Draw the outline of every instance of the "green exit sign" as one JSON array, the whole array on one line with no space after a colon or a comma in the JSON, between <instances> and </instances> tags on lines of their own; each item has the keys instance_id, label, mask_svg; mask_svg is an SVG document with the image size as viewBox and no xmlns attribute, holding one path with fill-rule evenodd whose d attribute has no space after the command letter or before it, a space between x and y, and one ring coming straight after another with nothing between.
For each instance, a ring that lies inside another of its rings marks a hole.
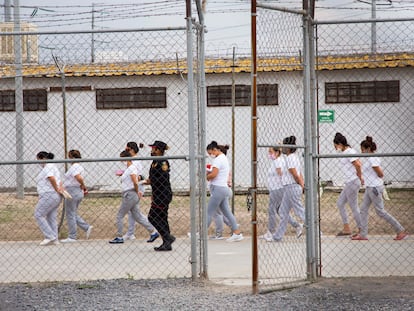
<instances>
[{"instance_id":1,"label":"green exit sign","mask_svg":"<svg viewBox=\"0 0 414 311\"><path fill-rule=\"evenodd\" d=\"M334 123L335 116L334 111L335 110L319 110L318 113L318 122L321 123Z\"/></svg>"}]
</instances>

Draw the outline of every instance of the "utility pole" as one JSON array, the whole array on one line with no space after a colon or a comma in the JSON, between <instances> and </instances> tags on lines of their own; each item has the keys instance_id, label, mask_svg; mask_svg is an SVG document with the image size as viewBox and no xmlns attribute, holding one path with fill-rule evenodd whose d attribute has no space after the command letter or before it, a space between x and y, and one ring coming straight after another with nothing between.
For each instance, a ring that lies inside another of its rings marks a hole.
<instances>
[{"instance_id":1,"label":"utility pole","mask_svg":"<svg viewBox=\"0 0 414 311\"><path fill-rule=\"evenodd\" d=\"M94 58L95 50L94 44L95 42L94 37L94 33L92 31L91 36L91 63L94 63L95 57ZM95 8L95 3L92 3L92 14L91 29L94 30L95 26L95 11L94 6Z\"/></svg>"},{"instance_id":2,"label":"utility pole","mask_svg":"<svg viewBox=\"0 0 414 311\"><path fill-rule=\"evenodd\" d=\"M11 14L11 1L9 0L5 0L4 3L4 17L5 15L4 20L6 22L10 22L12 21Z\"/></svg>"},{"instance_id":3,"label":"utility pole","mask_svg":"<svg viewBox=\"0 0 414 311\"><path fill-rule=\"evenodd\" d=\"M24 146L23 127L23 88L22 65L21 39L21 35L16 35L15 33L14 38L15 69L15 100L16 118L15 122L16 126L16 161L23 161ZM18 199L24 199L24 167L21 163L16 166L16 193ZM17 33L21 31L20 16L20 7L19 0L14 0L14 32Z\"/></svg>"}]
</instances>

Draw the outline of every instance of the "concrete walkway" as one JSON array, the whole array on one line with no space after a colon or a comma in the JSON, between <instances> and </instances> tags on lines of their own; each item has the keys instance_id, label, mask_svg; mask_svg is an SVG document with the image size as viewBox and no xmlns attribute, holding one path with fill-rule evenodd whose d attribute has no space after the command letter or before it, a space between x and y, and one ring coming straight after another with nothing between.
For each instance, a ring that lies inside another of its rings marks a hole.
<instances>
[{"instance_id":1,"label":"concrete walkway","mask_svg":"<svg viewBox=\"0 0 414 311\"><path fill-rule=\"evenodd\" d=\"M190 252L190 238L180 238L174 243L172 252L155 252L152 248L160 243L151 244L137 240L118 245L109 244L107 240L90 240L52 246L38 246L39 241L23 242L0 242L0 283L62 281L80 281L123 278L143 279L191 277ZM361 276L414 276L414 241L412 237L403 241L393 241L391 237L370 237L370 241L355 241L327 236L322 238L322 272L324 277ZM283 242L267 242L263 240L258 240L259 256L259 279L264 284L306 279L306 258L304 237L299 240L292 237ZM213 282L238 285L252 285L252 267L251 238L247 237L243 241L231 243L221 240L208 242L208 276Z\"/></svg>"}]
</instances>

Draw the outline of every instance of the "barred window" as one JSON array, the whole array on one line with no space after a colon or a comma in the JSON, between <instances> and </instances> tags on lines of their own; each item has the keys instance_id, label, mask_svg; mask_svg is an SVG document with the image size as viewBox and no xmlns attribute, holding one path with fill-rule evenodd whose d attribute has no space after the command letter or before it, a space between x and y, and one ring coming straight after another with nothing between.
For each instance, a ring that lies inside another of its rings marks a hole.
<instances>
[{"instance_id":1,"label":"barred window","mask_svg":"<svg viewBox=\"0 0 414 311\"><path fill-rule=\"evenodd\" d=\"M30 90L23 90L23 111L47 111L47 89L32 89ZM0 111L16 111L15 98L15 90L0 90Z\"/></svg>"},{"instance_id":2,"label":"barred window","mask_svg":"<svg viewBox=\"0 0 414 311\"><path fill-rule=\"evenodd\" d=\"M232 106L232 85L219 85L217 86L207 86L207 106L212 107ZM257 86L257 101L258 105L278 105L278 84L261 84ZM250 106L251 98L251 85L235 85L235 106Z\"/></svg>"},{"instance_id":3,"label":"barred window","mask_svg":"<svg viewBox=\"0 0 414 311\"><path fill-rule=\"evenodd\" d=\"M343 82L325 83L325 102L329 104L346 103L367 103L390 102L400 102L400 88L399 81L371 81L369 82Z\"/></svg>"},{"instance_id":4,"label":"barred window","mask_svg":"<svg viewBox=\"0 0 414 311\"><path fill-rule=\"evenodd\" d=\"M166 87L137 87L135 88L125 88L103 89L96 89L96 105L97 109L132 109L155 108L166 108L167 105L166 100Z\"/></svg>"}]
</instances>

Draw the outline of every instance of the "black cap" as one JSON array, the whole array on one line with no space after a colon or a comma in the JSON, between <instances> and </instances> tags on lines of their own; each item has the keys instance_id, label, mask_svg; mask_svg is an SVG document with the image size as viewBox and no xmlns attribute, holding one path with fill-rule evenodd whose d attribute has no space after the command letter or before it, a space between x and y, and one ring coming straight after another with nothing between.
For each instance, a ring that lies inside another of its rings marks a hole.
<instances>
[{"instance_id":1,"label":"black cap","mask_svg":"<svg viewBox=\"0 0 414 311\"><path fill-rule=\"evenodd\" d=\"M156 141L153 142L155 143L148 145L151 147L157 147L159 150L164 151L169 149L169 148L166 143L165 143L161 141L156 140Z\"/></svg>"}]
</instances>

